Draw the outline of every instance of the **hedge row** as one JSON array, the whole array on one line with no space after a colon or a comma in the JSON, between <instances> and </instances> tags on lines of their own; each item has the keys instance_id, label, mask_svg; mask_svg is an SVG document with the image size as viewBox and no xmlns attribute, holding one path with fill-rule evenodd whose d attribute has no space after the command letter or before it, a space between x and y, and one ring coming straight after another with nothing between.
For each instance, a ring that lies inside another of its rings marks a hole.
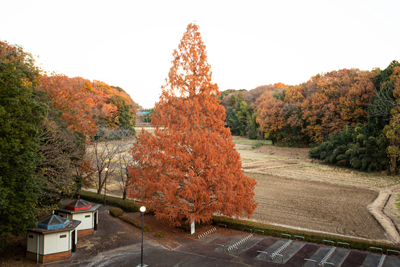
<instances>
[{"instance_id":1,"label":"hedge row","mask_svg":"<svg viewBox=\"0 0 400 267\"><path fill-rule=\"evenodd\" d=\"M139 229L142 229L142 224L138 221L130 217L126 216L121 216L118 218L134 226ZM152 231L151 227L147 225L144 225L143 230L144 228L144 232L148 232Z\"/></svg>"},{"instance_id":2,"label":"hedge row","mask_svg":"<svg viewBox=\"0 0 400 267\"><path fill-rule=\"evenodd\" d=\"M130 200L124 200L120 198L110 196L106 196L106 204L113 206L119 207L123 210L127 212L139 212L140 207L139 204L134 201ZM104 203L104 195L102 195L92 192L82 190L81 189L79 193L81 198L95 203L100 203L100 204Z\"/></svg>"},{"instance_id":3,"label":"hedge row","mask_svg":"<svg viewBox=\"0 0 400 267\"><path fill-rule=\"evenodd\" d=\"M109 207L110 214L117 218L118 218L128 223L129 223L137 228L141 229L142 227L141 223L134 219L130 217L126 216L123 215L123 210L117 207L111 207L110 209ZM149 232L152 231L151 227L147 225L144 225L144 228L143 228L145 232Z\"/></svg>"},{"instance_id":4,"label":"hedge row","mask_svg":"<svg viewBox=\"0 0 400 267\"><path fill-rule=\"evenodd\" d=\"M396 245L391 245L386 243L382 243L371 241L363 240L347 237L341 237L333 235L318 233L308 232L304 230L289 229L287 228L276 226L263 224L249 221L241 220L220 216L213 216L212 220L214 225L222 224L227 226L227 228L234 229L242 231L244 229L251 229L253 233L257 230L264 231L264 235L276 237L281 237L281 233L289 234L293 237L294 235L303 236L307 242L317 243L322 244L328 244L322 240L329 240L334 241L336 245L338 242L342 242L349 243L349 247L352 249L365 250L370 250L370 247L380 247L384 252L388 249L395 250L399 250L400 246Z\"/></svg>"},{"instance_id":5,"label":"hedge row","mask_svg":"<svg viewBox=\"0 0 400 267\"><path fill-rule=\"evenodd\" d=\"M123 210L117 207L110 207L109 210L111 215L115 216L114 217L118 218L123 215Z\"/></svg>"}]
</instances>

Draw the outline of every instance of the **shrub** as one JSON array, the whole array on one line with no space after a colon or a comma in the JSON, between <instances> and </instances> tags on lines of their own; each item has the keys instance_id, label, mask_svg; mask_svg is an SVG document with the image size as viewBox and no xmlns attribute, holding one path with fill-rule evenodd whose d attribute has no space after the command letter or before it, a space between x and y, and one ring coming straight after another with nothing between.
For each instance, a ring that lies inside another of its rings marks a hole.
<instances>
[{"instance_id":1,"label":"shrub","mask_svg":"<svg viewBox=\"0 0 400 267\"><path fill-rule=\"evenodd\" d=\"M156 237L160 238L160 239L164 237L164 233L162 232L156 232L155 235Z\"/></svg>"},{"instance_id":2,"label":"shrub","mask_svg":"<svg viewBox=\"0 0 400 267\"><path fill-rule=\"evenodd\" d=\"M254 145L250 148L255 149L256 149L262 146L266 145L266 143L262 141L258 140L253 144Z\"/></svg>"},{"instance_id":3,"label":"shrub","mask_svg":"<svg viewBox=\"0 0 400 267\"><path fill-rule=\"evenodd\" d=\"M130 217L126 216L120 216L119 218L124 221L136 227L137 228L142 229L142 227L141 223L134 219ZM147 225L144 225L144 232L148 232L152 231L151 227Z\"/></svg>"},{"instance_id":4,"label":"shrub","mask_svg":"<svg viewBox=\"0 0 400 267\"><path fill-rule=\"evenodd\" d=\"M309 156L331 164L336 164L340 166L347 167L369 171L378 171L387 170L389 166L389 160L386 151L389 144L389 140L385 136L380 133L375 133L371 125L365 125L358 124L352 128L346 126L344 130L338 133L333 134L324 142L315 147L309 151Z\"/></svg>"},{"instance_id":5,"label":"shrub","mask_svg":"<svg viewBox=\"0 0 400 267\"><path fill-rule=\"evenodd\" d=\"M118 218L123 215L123 210L117 207L111 207L110 209L109 207L110 214L113 215L113 216Z\"/></svg>"},{"instance_id":6,"label":"shrub","mask_svg":"<svg viewBox=\"0 0 400 267\"><path fill-rule=\"evenodd\" d=\"M106 201L108 205L118 207L127 212L139 212L139 208L140 208L139 204L132 200L124 200L120 198L110 196L106 196ZM82 190L81 189L79 193L81 197L81 198L92 202L99 203L103 203L104 199L104 195L102 195L92 192Z\"/></svg>"}]
</instances>

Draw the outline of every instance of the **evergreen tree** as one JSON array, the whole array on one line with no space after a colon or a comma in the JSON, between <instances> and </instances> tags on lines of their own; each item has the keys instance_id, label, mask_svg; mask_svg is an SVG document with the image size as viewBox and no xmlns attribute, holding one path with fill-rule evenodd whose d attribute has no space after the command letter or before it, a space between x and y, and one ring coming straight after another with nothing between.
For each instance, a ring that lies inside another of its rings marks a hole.
<instances>
[{"instance_id":1,"label":"evergreen tree","mask_svg":"<svg viewBox=\"0 0 400 267\"><path fill-rule=\"evenodd\" d=\"M40 182L34 170L41 160L39 139L40 129L38 125L43 123L45 107L34 100L32 93L38 71L31 63L31 57L17 48L0 42L0 248L5 245L8 233L18 235L26 232L26 228L35 226L36 222L34 213L40 190Z\"/></svg>"},{"instance_id":2,"label":"evergreen tree","mask_svg":"<svg viewBox=\"0 0 400 267\"><path fill-rule=\"evenodd\" d=\"M130 112L129 105L123 105L121 109L118 111L119 117L120 127L124 129L129 129L132 134L135 134L135 130L134 128L133 121L132 123L133 118L132 114Z\"/></svg>"}]
</instances>

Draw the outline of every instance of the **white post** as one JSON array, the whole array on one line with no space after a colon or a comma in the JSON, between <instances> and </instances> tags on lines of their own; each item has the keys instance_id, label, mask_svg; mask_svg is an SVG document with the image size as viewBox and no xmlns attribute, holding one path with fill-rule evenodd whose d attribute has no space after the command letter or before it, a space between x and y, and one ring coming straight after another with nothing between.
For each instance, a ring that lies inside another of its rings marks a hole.
<instances>
[{"instance_id":1,"label":"white post","mask_svg":"<svg viewBox=\"0 0 400 267\"><path fill-rule=\"evenodd\" d=\"M195 232L195 221L192 217L191 219L191 234L194 234Z\"/></svg>"}]
</instances>

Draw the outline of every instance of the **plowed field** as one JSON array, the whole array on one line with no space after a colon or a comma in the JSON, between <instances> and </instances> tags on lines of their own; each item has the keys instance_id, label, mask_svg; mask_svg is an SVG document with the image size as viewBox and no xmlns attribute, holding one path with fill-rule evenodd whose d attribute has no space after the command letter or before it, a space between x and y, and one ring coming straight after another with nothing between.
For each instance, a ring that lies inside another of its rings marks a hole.
<instances>
[{"instance_id":1,"label":"plowed field","mask_svg":"<svg viewBox=\"0 0 400 267\"><path fill-rule=\"evenodd\" d=\"M294 227L377 240L390 240L390 237L368 210L368 205L375 201L380 191L398 186L400 181L399 177L385 175L378 173L366 173L322 164L308 158L308 148L290 148L267 145L254 149L255 141L234 137L237 151L241 154L243 168L246 175L256 179L255 199L258 205L253 215L252 219L257 221Z\"/></svg>"},{"instance_id":2,"label":"plowed field","mask_svg":"<svg viewBox=\"0 0 400 267\"><path fill-rule=\"evenodd\" d=\"M353 236L371 239L386 239L384 230L367 210L367 205L374 201L378 194L376 191L351 186L335 185L317 181L292 179L264 174L245 173L247 175L256 179L257 183L255 194L255 198L258 205L253 215L252 219L263 222L280 224L309 229Z\"/></svg>"}]
</instances>

